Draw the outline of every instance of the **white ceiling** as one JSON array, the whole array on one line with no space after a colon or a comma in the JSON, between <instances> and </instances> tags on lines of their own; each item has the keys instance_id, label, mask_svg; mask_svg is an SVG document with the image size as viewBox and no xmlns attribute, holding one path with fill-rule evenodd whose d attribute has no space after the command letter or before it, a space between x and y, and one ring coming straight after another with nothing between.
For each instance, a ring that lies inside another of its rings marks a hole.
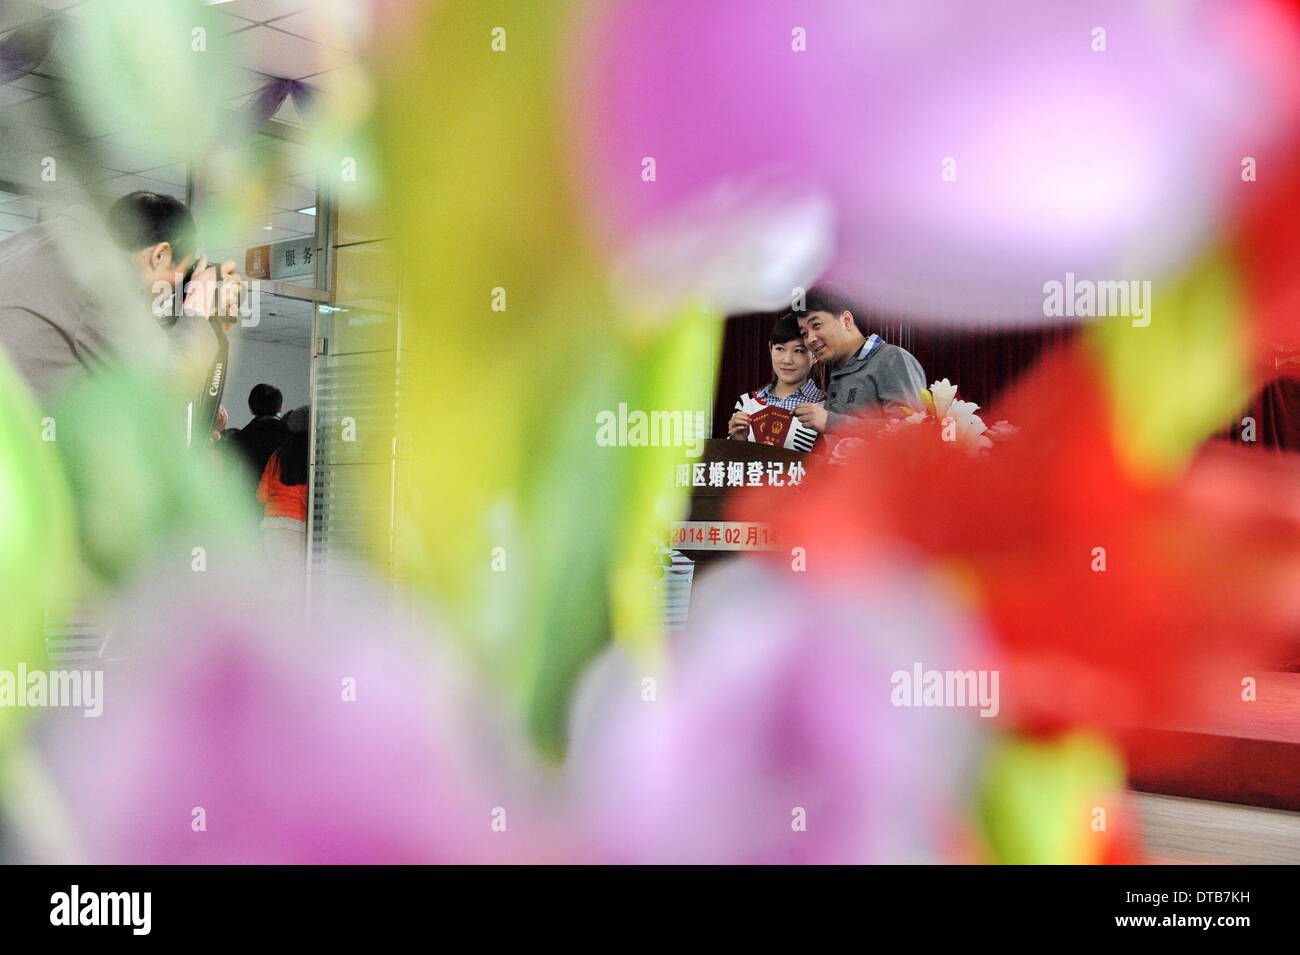
<instances>
[{"instance_id":1,"label":"white ceiling","mask_svg":"<svg viewBox=\"0 0 1300 955\"><path fill-rule=\"evenodd\" d=\"M36 223L36 205L33 201L14 194L0 191L0 238L21 230Z\"/></svg>"},{"instance_id":2,"label":"white ceiling","mask_svg":"<svg viewBox=\"0 0 1300 955\"><path fill-rule=\"evenodd\" d=\"M368 35L369 0L230 0L221 4L208 0L223 26L230 45L232 75L228 82L231 105L241 105L249 100L252 93L274 78L295 79L326 91L340 79L336 71L360 68L362 51ZM76 18L90 0L24 0L28 3ZM67 50L58 38L48 66L70 66ZM301 118L290 101L275 119L301 125Z\"/></svg>"},{"instance_id":3,"label":"white ceiling","mask_svg":"<svg viewBox=\"0 0 1300 955\"><path fill-rule=\"evenodd\" d=\"M245 106L262 87L276 78L299 79L326 96L352 73L365 68L361 55L368 30L366 19L369 0L234 0L212 5L225 26L232 54L225 86L229 109ZM57 40L49 58L33 74L0 87L0 125L13 135L0 136L0 179L24 183L38 182L42 162L49 156L60 162L73 155L92 155L94 164L86 168L85 187L95 193L113 198L141 188L184 198L188 167L179 157L160 154L147 147L131 130L91 126L89 136L81 140L62 131L50 108L59 77L76 80L66 48ZM255 148L275 155L286 174L272 181L267 207L229 249L209 250L215 257L236 259L243 267L243 252L247 247L313 235L316 218L298 211L316 205L316 183L305 148L284 140L260 135ZM262 294L259 326L239 331L247 339L309 345L313 303ZM0 191L0 239L37 222L43 203L12 192ZM88 0L28 0L37 16L39 6L74 18ZM282 125L301 127L304 121L289 99L273 119Z\"/></svg>"},{"instance_id":4,"label":"white ceiling","mask_svg":"<svg viewBox=\"0 0 1300 955\"><path fill-rule=\"evenodd\" d=\"M310 343L314 303L302 300L283 297L261 292L259 296L257 317L259 324L250 328L240 328L236 333L242 337L261 341L291 344L305 348L309 347Z\"/></svg>"}]
</instances>

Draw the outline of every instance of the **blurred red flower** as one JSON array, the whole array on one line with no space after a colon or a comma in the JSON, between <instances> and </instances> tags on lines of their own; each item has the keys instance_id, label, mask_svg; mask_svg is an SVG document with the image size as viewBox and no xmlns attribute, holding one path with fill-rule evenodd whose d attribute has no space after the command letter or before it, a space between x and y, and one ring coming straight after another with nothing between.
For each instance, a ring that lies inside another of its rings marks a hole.
<instances>
[{"instance_id":1,"label":"blurred red flower","mask_svg":"<svg viewBox=\"0 0 1300 955\"><path fill-rule=\"evenodd\" d=\"M963 582L986 620L1002 654L1003 718L1023 733L1050 734L1074 725L1096 728L1131 746L1141 744L1135 728L1184 724L1239 700L1241 677L1296 633L1300 622L1300 462L1223 444L1206 448L1182 476L1159 483L1140 483L1127 474L1110 437L1108 401L1086 351L1080 348L1048 357L1015 388L997 412L1023 426L1017 438L978 458L956 453L925 435L902 434L887 442L869 438L847 464L813 469L797 500L775 509L783 538L808 550L808 567L847 567L897 559L899 548L919 553Z\"/></svg>"}]
</instances>

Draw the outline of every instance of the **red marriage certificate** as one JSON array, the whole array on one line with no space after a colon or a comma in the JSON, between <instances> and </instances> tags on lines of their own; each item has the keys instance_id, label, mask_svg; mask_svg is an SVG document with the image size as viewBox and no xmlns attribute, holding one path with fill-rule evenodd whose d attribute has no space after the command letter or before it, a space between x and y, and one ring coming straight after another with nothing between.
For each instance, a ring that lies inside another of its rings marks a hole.
<instances>
[{"instance_id":1,"label":"red marriage certificate","mask_svg":"<svg viewBox=\"0 0 1300 955\"><path fill-rule=\"evenodd\" d=\"M773 446L783 446L789 432L793 418L792 412L773 405L768 405L749 415L749 423L756 441Z\"/></svg>"}]
</instances>

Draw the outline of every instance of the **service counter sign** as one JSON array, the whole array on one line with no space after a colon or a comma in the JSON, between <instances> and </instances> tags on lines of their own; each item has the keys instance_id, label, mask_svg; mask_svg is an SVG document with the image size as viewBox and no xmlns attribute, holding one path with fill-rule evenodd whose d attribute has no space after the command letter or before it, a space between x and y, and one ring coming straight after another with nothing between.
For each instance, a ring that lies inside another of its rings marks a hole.
<instances>
[{"instance_id":1,"label":"service counter sign","mask_svg":"<svg viewBox=\"0 0 1300 955\"><path fill-rule=\"evenodd\" d=\"M245 273L248 278L278 280L296 280L293 284L309 284L315 274L317 251L314 235L300 239L290 240L249 248L246 252Z\"/></svg>"},{"instance_id":2,"label":"service counter sign","mask_svg":"<svg viewBox=\"0 0 1300 955\"><path fill-rule=\"evenodd\" d=\"M262 245L247 249L244 272L244 276L249 279L258 279L267 280L271 279L270 268L270 259L271 245Z\"/></svg>"}]
</instances>

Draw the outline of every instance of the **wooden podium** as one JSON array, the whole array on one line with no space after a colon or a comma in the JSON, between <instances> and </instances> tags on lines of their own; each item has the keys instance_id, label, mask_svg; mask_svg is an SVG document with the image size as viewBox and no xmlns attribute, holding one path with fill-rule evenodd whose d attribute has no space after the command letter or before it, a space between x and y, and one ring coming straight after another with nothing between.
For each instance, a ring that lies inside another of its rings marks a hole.
<instances>
[{"instance_id":1,"label":"wooden podium","mask_svg":"<svg viewBox=\"0 0 1300 955\"><path fill-rule=\"evenodd\" d=\"M700 461L707 466L717 462L725 463L740 462L747 465L755 461L765 466L770 463L779 462L787 467L796 462L803 464L809 455L782 448L754 442L723 439L711 439L706 442ZM726 503L729 497L741 488L727 486L706 486L693 488L689 516L690 521L721 521L727 518ZM733 513L733 519L742 520L762 521L766 515L759 514L739 516Z\"/></svg>"},{"instance_id":2,"label":"wooden podium","mask_svg":"<svg viewBox=\"0 0 1300 955\"><path fill-rule=\"evenodd\" d=\"M772 514L761 507L756 510L753 503L742 504L738 511L733 499L738 493L765 486L778 487L783 493L793 493L802 482L807 455L779 447L753 442L711 438L706 442L701 457L691 466L694 473L708 475L707 480L692 487L691 501L687 519L674 525L670 547L688 556L697 566L696 576L710 565L739 553L777 549L779 545L769 523ZM734 480L738 473L745 477L738 487ZM764 480L755 484L752 479L760 474ZM716 479L721 472L727 476L720 483Z\"/></svg>"}]
</instances>

